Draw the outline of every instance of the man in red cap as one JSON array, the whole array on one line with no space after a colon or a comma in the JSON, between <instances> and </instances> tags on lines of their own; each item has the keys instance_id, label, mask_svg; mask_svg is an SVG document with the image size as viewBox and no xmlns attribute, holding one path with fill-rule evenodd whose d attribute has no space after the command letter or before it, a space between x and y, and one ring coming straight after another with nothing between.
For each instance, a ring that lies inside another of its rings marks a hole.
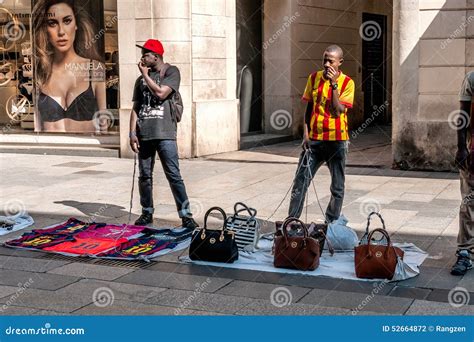
<instances>
[{"instance_id":1,"label":"man in red cap","mask_svg":"<svg viewBox=\"0 0 474 342\"><path fill-rule=\"evenodd\" d=\"M139 188L142 213L135 223L137 225L147 225L152 223L154 210L153 201L153 171L157 152L174 197L179 216L182 220L183 227L193 229L198 226L192 217L189 206L189 202L184 183L180 173L176 140L177 126L177 120L173 116L170 104L172 94L179 91L180 81L180 73L178 68L163 62L164 49L161 42L153 39L148 39L143 46L136 45L142 49L142 56L138 65L141 75L135 82L133 97L134 106L131 113L130 126L130 145L133 151L138 154L139 162ZM164 71L164 77L159 76Z\"/></svg>"}]
</instances>

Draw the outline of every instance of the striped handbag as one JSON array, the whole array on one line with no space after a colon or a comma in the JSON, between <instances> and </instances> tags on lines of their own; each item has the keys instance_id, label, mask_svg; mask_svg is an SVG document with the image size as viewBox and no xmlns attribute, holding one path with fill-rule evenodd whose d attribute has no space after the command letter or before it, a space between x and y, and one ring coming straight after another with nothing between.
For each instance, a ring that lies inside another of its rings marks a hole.
<instances>
[{"instance_id":1,"label":"striped handbag","mask_svg":"<svg viewBox=\"0 0 474 342\"><path fill-rule=\"evenodd\" d=\"M226 228L235 232L235 239L239 250L252 251L256 248L259 236L260 225L256 217L257 213L256 209L250 208L243 203L237 202L234 206L234 213L227 218L226 224ZM245 216L240 213L245 212Z\"/></svg>"}]
</instances>

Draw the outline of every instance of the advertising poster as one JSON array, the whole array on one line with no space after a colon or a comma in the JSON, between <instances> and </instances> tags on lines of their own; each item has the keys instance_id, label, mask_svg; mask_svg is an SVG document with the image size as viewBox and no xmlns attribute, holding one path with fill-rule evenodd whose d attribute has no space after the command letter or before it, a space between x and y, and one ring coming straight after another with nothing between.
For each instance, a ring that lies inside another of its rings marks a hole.
<instances>
[{"instance_id":1,"label":"advertising poster","mask_svg":"<svg viewBox=\"0 0 474 342\"><path fill-rule=\"evenodd\" d=\"M102 133L107 131L111 117L106 114L106 100L104 52L104 40L103 17L96 13L103 13L103 1L47 0L35 0L32 4L32 17L33 39L36 106L35 111L35 132Z\"/></svg>"}]
</instances>

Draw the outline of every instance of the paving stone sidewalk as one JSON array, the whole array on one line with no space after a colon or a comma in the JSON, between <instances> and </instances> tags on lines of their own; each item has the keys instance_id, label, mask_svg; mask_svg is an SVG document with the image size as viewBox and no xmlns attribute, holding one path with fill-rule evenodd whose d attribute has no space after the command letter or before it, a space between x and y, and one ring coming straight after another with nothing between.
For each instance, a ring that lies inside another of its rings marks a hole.
<instances>
[{"instance_id":1,"label":"paving stone sidewalk","mask_svg":"<svg viewBox=\"0 0 474 342\"><path fill-rule=\"evenodd\" d=\"M164 256L151 263L110 261L54 256L44 253L0 248L0 313L4 315L46 315L55 314L88 315L249 315L472 315L474 300L474 270L463 277L452 277L448 271L454 261L460 200L458 176L452 173L410 172L391 170L387 164L390 145L381 144L368 150L353 144L348 163L344 214L360 236L364 232L368 211L380 210L395 242L412 242L429 253L418 278L388 284L240 270L182 264L178 262L178 253ZM35 227L39 228L74 217L114 223L127 223L134 160L109 158L45 155L0 154L1 175L0 180L0 209L22 206L35 218ZM206 209L217 204L230 213L236 200L258 208L258 216L269 224L263 229L272 230L271 222L286 217L288 206L287 200L277 209L291 185L299 152L298 141L277 145L257 148L198 159L180 161L184 178L196 218L201 223ZM179 225L173 200L160 167L156 170L154 193L157 208L155 226ZM316 176L315 181L322 208L328 204L330 179L328 169L323 166ZM307 220L317 221L323 219L315 194L310 192ZM133 200L133 221L140 211L137 191ZM465 305L450 304L454 288L457 292ZM0 237L0 243L19 236L29 229ZM364 158L372 160L370 167L360 167Z\"/></svg>"}]
</instances>

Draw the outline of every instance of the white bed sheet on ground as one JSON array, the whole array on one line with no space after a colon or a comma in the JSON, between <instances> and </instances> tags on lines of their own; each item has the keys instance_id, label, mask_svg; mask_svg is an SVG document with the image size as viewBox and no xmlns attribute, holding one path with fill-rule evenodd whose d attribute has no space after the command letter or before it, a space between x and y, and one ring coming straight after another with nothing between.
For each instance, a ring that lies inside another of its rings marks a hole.
<instances>
[{"instance_id":1,"label":"white bed sheet on ground","mask_svg":"<svg viewBox=\"0 0 474 342\"><path fill-rule=\"evenodd\" d=\"M295 274L299 274L311 276L324 276L341 279L369 281L380 281L380 279L362 279L356 277L354 263L354 251L349 251L337 252L332 256L325 250L320 259L320 265L315 271L306 271L278 268L273 267L273 256L271 252L272 241L264 240L259 240L259 249L255 252L239 252L239 259L231 264L190 260L188 256L179 258L182 262L195 264L238 269L242 269L278 273ZM393 245L400 248L404 251L404 262L414 271L411 276L414 276L419 273L419 267L425 260L428 254L411 243L393 244Z\"/></svg>"},{"instance_id":2,"label":"white bed sheet on ground","mask_svg":"<svg viewBox=\"0 0 474 342\"><path fill-rule=\"evenodd\" d=\"M0 230L0 236L8 234L28 227L34 224L34 222L33 218L29 215L25 213L20 216L0 216L0 219L6 219L6 220L15 222L13 227L11 230L1 229Z\"/></svg>"}]
</instances>

